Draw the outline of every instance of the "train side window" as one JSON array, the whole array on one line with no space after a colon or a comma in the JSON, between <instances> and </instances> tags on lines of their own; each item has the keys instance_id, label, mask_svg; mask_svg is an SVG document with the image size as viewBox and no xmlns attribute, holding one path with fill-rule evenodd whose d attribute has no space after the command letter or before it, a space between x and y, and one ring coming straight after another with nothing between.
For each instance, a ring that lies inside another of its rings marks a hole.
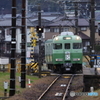
<instances>
[{"instance_id":1,"label":"train side window","mask_svg":"<svg viewBox=\"0 0 100 100\"><path fill-rule=\"evenodd\" d=\"M73 43L73 49L82 49L82 44L80 43Z\"/></svg>"},{"instance_id":2,"label":"train side window","mask_svg":"<svg viewBox=\"0 0 100 100\"><path fill-rule=\"evenodd\" d=\"M70 49L70 43L65 43L65 49Z\"/></svg>"},{"instance_id":3,"label":"train side window","mask_svg":"<svg viewBox=\"0 0 100 100\"><path fill-rule=\"evenodd\" d=\"M60 43L54 43L53 45L53 49L62 49L62 44Z\"/></svg>"}]
</instances>

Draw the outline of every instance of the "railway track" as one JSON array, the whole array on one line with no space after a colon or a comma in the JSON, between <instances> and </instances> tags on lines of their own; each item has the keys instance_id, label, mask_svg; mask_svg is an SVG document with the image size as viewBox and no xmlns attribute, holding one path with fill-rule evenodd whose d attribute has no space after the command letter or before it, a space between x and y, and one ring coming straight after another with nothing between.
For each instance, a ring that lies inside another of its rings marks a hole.
<instances>
[{"instance_id":1,"label":"railway track","mask_svg":"<svg viewBox=\"0 0 100 100\"><path fill-rule=\"evenodd\" d=\"M72 81L75 75L73 74L69 75L58 75L52 82L48 87L41 95L37 100L65 100L65 99L68 95L69 89Z\"/></svg>"}]
</instances>

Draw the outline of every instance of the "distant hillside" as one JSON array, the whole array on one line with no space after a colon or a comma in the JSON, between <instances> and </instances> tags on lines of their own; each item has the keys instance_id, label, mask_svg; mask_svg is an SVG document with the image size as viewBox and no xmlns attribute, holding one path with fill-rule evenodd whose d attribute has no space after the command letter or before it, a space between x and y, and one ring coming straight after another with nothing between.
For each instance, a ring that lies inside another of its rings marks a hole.
<instances>
[{"instance_id":1,"label":"distant hillside","mask_svg":"<svg viewBox=\"0 0 100 100\"><path fill-rule=\"evenodd\" d=\"M27 10L36 11L38 8L35 6L40 4L41 5L41 9L45 11L51 11L49 12L60 10L62 9L59 9L59 5L54 1L58 1L56 0L28 0L28 6L29 4L28 8L29 9ZM0 0L0 14L12 13L11 12L12 0ZM23 0L16 0L17 4L17 12L20 13L21 11L20 12L21 8L21 1Z\"/></svg>"},{"instance_id":2,"label":"distant hillside","mask_svg":"<svg viewBox=\"0 0 100 100\"><path fill-rule=\"evenodd\" d=\"M0 14L5 13L10 13L11 12L10 8L11 10L11 0L0 0Z\"/></svg>"},{"instance_id":3,"label":"distant hillside","mask_svg":"<svg viewBox=\"0 0 100 100\"><path fill-rule=\"evenodd\" d=\"M38 9L36 5L40 4L41 5L41 9L45 12L54 12L58 11L59 12L63 12L64 8L64 4L63 6L64 0L28 0L28 10L32 12L39 10ZM11 13L12 0L0 0L0 14ZM16 0L17 4L17 12L20 13L21 11L21 1L23 0ZM100 6L100 0L94 0L97 2L97 6L99 4ZM68 1L72 1L72 2L75 0L65 0ZM91 1L89 0L83 0L86 1Z\"/></svg>"},{"instance_id":4,"label":"distant hillside","mask_svg":"<svg viewBox=\"0 0 100 100\"><path fill-rule=\"evenodd\" d=\"M2 14L11 13L12 1L13 0L0 0L0 14ZM21 0L16 0L17 2L17 6L19 6L21 4Z\"/></svg>"}]
</instances>

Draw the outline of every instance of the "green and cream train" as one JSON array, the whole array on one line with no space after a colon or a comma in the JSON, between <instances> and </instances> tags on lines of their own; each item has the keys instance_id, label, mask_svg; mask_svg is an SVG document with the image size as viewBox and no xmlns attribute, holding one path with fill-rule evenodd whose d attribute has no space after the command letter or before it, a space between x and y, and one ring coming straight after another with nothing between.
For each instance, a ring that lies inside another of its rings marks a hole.
<instances>
[{"instance_id":1,"label":"green and cream train","mask_svg":"<svg viewBox=\"0 0 100 100\"><path fill-rule=\"evenodd\" d=\"M75 71L82 70L82 57L83 59L82 41L81 37L77 35L75 35L71 32L63 32L58 36L56 36L52 39L48 39L45 43L45 60L47 64L48 68L55 72L59 72L62 73L68 71L77 72Z\"/></svg>"}]
</instances>

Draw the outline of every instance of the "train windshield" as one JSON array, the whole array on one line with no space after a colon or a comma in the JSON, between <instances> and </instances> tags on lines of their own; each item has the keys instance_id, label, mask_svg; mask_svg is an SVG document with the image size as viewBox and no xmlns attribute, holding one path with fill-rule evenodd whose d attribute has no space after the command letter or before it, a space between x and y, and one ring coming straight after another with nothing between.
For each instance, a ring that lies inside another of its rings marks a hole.
<instances>
[{"instance_id":1,"label":"train windshield","mask_svg":"<svg viewBox=\"0 0 100 100\"><path fill-rule=\"evenodd\" d=\"M65 49L70 49L70 43L65 43Z\"/></svg>"},{"instance_id":2,"label":"train windshield","mask_svg":"<svg viewBox=\"0 0 100 100\"><path fill-rule=\"evenodd\" d=\"M73 43L73 49L82 49L82 44L80 43Z\"/></svg>"},{"instance_id":3,"label":"train windshield","mask_svg":"<svg viewBox=\"0 0 100 100\"><path fill-rule=\"evenodd\" d=\"M54 43L53 45L53 49L62 49L62 44L60 43Z\"/></svg>"}]
</instances>

